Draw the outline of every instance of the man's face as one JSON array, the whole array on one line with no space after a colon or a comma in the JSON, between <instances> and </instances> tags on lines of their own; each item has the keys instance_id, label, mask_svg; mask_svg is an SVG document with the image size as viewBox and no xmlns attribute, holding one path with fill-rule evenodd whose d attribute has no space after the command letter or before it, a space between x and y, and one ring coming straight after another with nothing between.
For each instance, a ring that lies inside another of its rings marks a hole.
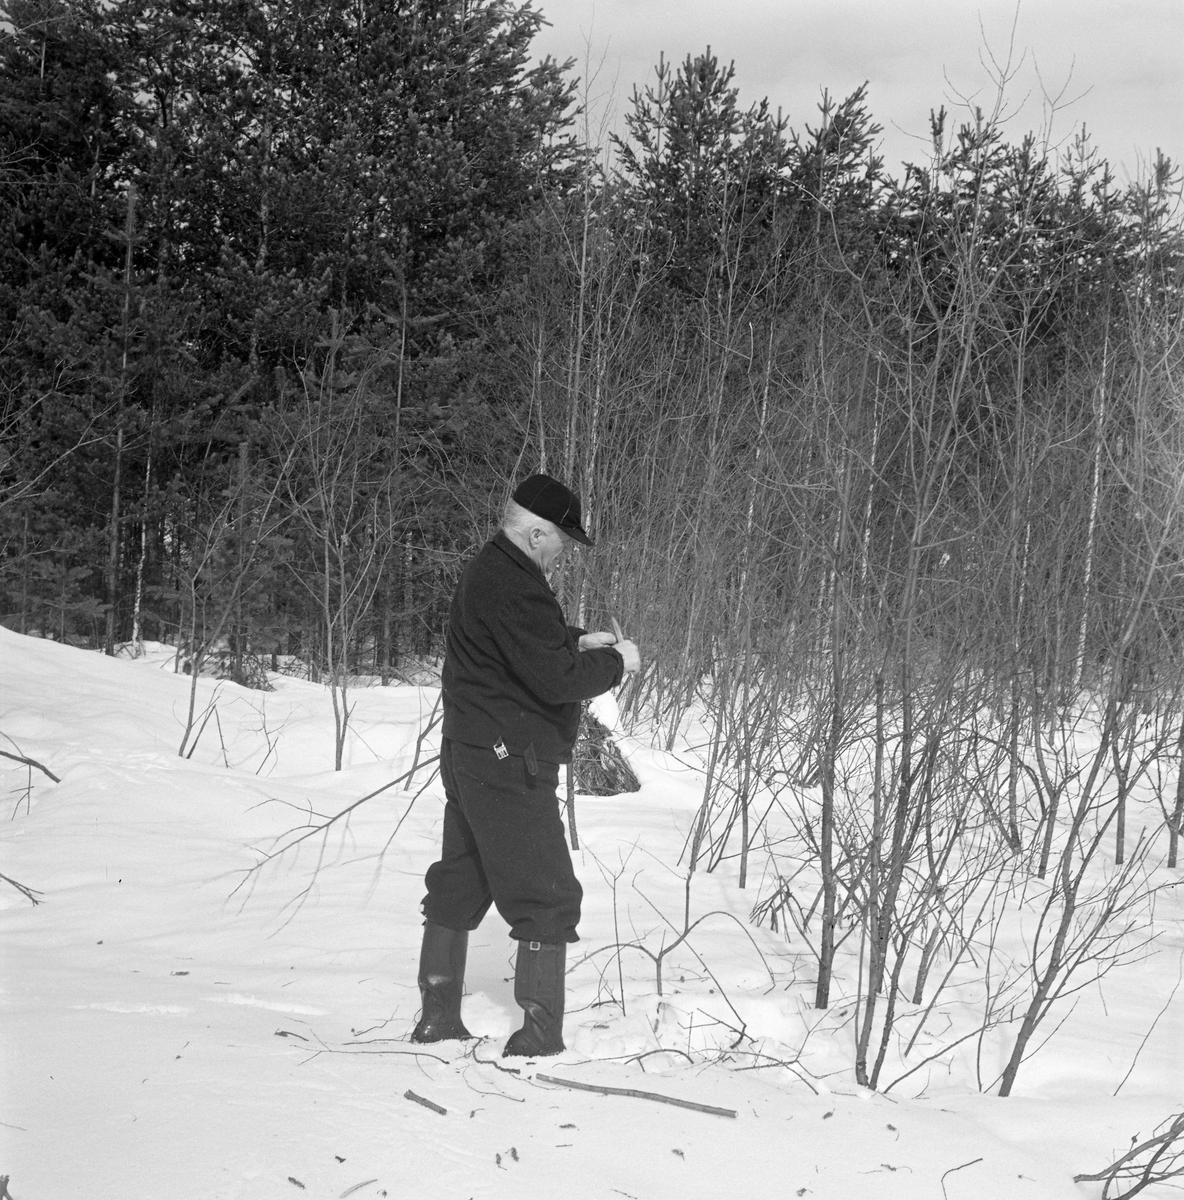
<instances>
[{"instance_id":1,"label":"man's face","mask_svg":"<svg viewBox=\"0 0 1184 1200\"><path fill-rule=\"evenodd\" d=\"M540 524L532 533L533 557L544 573L549 573L558 563L574 540L549 522L544 525Z\"/></svg>"}]
</instances>

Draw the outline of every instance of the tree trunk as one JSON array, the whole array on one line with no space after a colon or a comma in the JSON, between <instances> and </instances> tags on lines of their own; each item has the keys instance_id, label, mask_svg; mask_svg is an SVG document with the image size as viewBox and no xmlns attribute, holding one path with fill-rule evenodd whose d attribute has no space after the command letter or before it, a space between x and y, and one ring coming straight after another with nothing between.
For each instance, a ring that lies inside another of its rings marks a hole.
<instances>
[{"instance_id":1,"label":"tree trunk","mask_svg":"<svg viewBox=\"0 0 1184 1200\"><path fill-rule=\"evenodd\" d=\"M128 184L125 232L125 261L121 359L111 508L109 521L106 590L105 653L112 656L115 652L116 611L118 600L118 577L120 562L122 461L124 445L124 413L126 401L131 302L136 193L135 184Z\"/></svg>"},{"instance_id":2,"label":"tree trunk","mask_svg":"<svg viewBox=\"0 0 1184 1200\"><path fill-rule=\"evenodd\" d=\"M1184 717L1182 717L1177 743L1178 759L1178 771L1174 811L1169 824L1169 844L1167 866L1172 869L1177 868L1179 842L1184 824Z\"/></svg>"},{"instance_id":3,"label":"tree trunk","mask_svg":"<svg viewBox=\"0 0 1184 1200\"><path fill-rule=\"evenodd\" d=\"M152 445L150 440L144 478L144 510L141 515L140 552L137 564L135 589L133 606L132 637L133 655L139 657L142 653L142 607L143 587L148 541L147 499L149 491L152 465Z\"/></svg>"}]
</instances>

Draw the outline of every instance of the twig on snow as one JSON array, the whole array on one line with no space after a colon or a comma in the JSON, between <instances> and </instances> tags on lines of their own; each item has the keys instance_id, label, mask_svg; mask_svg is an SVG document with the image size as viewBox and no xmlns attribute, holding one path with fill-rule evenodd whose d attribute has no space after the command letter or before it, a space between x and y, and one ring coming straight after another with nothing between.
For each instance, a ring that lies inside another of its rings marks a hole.
<instances>
[{"instance_id":1,"label":"twig on snow","mask_svg":"<svg viewBox=\"0 0 1184 1200\"><path fill-rule=\"evenodd\" d=\"M1136 1145L1100 1172L1093 1174L1076 1174L1073 1182L1105 1181L1102 1193L1103 1200L1127 1200L1154 1184L1184 1176L1184 1112L1179 1112L1158 1127L1152 1137ZM1111 1188L1124 1188L1119 1193Z\"/></svg>"},{"instance_id":2,"label":"twig on snow","mask_svg":"<svg viewBox=\"0 0 1184 1200\"><path fill-rule=\"evenodd\" d=\"M404 1094L404 1098L411 1100L441 1115L447 1115L447 1110L433 1102L420 1096L409 1089Z\"/></svg>"},{"instance_id":3,"label":"twig on snow","mask_svg":"<svg viewBox=\"0 0 1184 1200\"><path fill-rule=\"evenodd\" d=\"M378 1182L377 1178L363 1181L348 1188L340 1194L340 1200L343 1200L354 1192L371 1184Z\"/></svg>"},{"instance_id":4,"label":"twig on snow","mask_svg":"<svg viewBox=\"0 0 1184 1200\"><path fill-rule=\"evenodd\" d=\"M941 1177L941 1184L943 1196L948 1199L945 1186L945 1179L947 1175L961 1170L967 1167L983 1161L982 1157L980 1157L945 1171Z\"/></svg>"},{"instance_id":5,"label":"twig on snow","mask_svg":"<svg viewBox=\"0 0 1184 1200\"><path fill-rule=\"evenodd\" d=\"M469 1053L475 1062L481 1065L492 1066L501 1072L521 1077L521 1068L505 1067L493 1059L481 1059L476 1052L478 1047L485 1039L481 1038L474 1043Z\"/></svg>"},{"instance_id":6,"label":"twig on snow","mask_svg":"<svg viewBox=\"0 0 1184 1200\"><path fill-rule=\"evenodd\" d=\"M449 1066L452 1060L446 1059L428 1052L411 1050L378 1049L374 1050L357 1050L329 1049L328 1052L349 1055L363 1055L367 1054L382 1055L396 1055L409 1056L417 1058L427 1057Z\"/></svg>"},{"instance_id":7,"label":"twig on snow","mask_svg":"<svg viewBox=\"0 0 1184 1200\"><path fill-rule=\"evenodd\" d=\"M27 886L3 874L0 874L0 880L9 884L29 899L31 903L35 906L42 902L39 898L45 893ZM0 1200L4 1200L3 1192L0 1192Z\"/></svg>"},{"instance_id":8,"label":"twig on snow","mask_svg":"<svg viewBox=\"0 0 1184 1200\"><path fill-rule=\"evenodd\" d=\"M695 1060L691 1055L680 1049L657 1048L626 1057L624 1062L641 1062L641 1060L654 1055L665 1054L680 1055L694 1066Z\"/></svg>"},{"instance_id":9,"label":"twig on snow","mask_svg":"<svg viewBox=\"0 0 1184 1200\"><path fill-rule=\"evenodd\" d=\"M500 1097L516 1103L526 1103L526 1098L512 1096L500 1091L487 1091L474 1086L468 1079L470 1068L466 1067L462 1072L462 1077L469 1088L477 1094L484 1096Z\"/></svg>"},{"instance_id":10,"label":"twig on snow","mask_svg":"<svg viewBox=\"0 0 1184 1200\"><path fill-rule=\"evenodd\" d=\"M606 1095L618 1095L651 1100L706 1113L735 1119L737 1115L735 1110L716 1107L636 1089L611 1087L568 1080L540 1073L533 1077L538 1080L580 1090L588 1091Z\"/></svg>"},{"instance_id":11,"label":"twig on snow","mask_svg":"<svg viewBox=\"0 0 1184 1200\"><path fill-rule=\"evenodd\" d=\"M323 1052L347 1055L355 1055L372 1054L409 1056L418 1058L427 1057L446 1065L450 1064L452 1060L440 1056L426 1051L407 1049L344 1049L321 1042ZM341 1046L370 1046L382 1041L396 1041L402 1039L373 1039L360 1041L347 1041Z\"/></svg>"},{"instance_id":12,"label":"twig on snow","mask_svg":"<svg viewBox=\"0 0 1184 1200\"><path fill-rule=\"evenodd\" d=\"M820 1095L819 1090L806 1076L810 1074L805 1067L800 1065L797 1059L790 1061L756 1051L731 1050L730 1054L743 1055L750 1057L766 1059L768 1061L735 1067L736 1072L775 1068L783 1068L787 1070L808 1087L816 1095Z\"/></svg>"},{"instance_id":13,"label":"twig on snow","mask_svg":"<svg viewBox=\"0 0 1184 1200\"><path fill-rule=\"evenodd\" d=\"M29 757L0 750L0 755L7 758L28 766L36 768L50 778L53 782L57 783L61 782L60 778L39 762ZM3 1200L3 1193L0 1191L0 1200ZM0 1177L1 1182L6 1177Z\"/></svg>"}]
</instances>

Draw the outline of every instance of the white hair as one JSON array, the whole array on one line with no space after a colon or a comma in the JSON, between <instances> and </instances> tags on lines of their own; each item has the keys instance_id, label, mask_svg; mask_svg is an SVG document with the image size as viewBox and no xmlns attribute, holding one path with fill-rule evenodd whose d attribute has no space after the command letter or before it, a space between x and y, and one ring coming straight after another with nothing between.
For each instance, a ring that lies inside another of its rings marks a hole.
<instances>
[{"instance_id":1,"label":"white hair","mask_svg":"<svg viewBox=\"0 0 1184 1200\"><path fill-rule=\"evenodd\" d=\"M552 523L545 518L539 516L510 498L506 504L503 514L501 529L508 534L516 534L523 538L528 537L531 530L535 528L547 529Z\"/></svg>"}]
</instances>

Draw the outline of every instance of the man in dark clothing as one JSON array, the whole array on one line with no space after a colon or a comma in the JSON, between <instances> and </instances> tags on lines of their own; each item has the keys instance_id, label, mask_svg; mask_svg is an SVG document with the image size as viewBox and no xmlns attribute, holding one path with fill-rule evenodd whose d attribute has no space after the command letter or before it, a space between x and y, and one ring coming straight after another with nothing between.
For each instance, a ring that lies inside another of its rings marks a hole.
<instances>
[{"instance_id":1,"label":"man in dark clothing","mask_svg":"<svg viewBox=\"0 0 1184 1200\"><path fill-rule=\"evenodd\" d=\"M582 701L607 691L641 666L636 645L607 632L587 633L568 625L545 576L573 541L592 545L581 524L580 500L563 485L546 475L534 475L517 487L499 530L466 567L451 602L442 682L444 712L441 771L446 797L441 858L427 871L419 983L424 1007L412 1040L427 1042L470 1036L459 1017L468 932L476 928L493 903L518 943L514 998L524 1010L524 1025L506 1042L505 1055L541 1055L561 1052L566 943L576 941L582 891L571 864L556 794L560 764L570 762Z\"/></svg>"}]
</instances>

